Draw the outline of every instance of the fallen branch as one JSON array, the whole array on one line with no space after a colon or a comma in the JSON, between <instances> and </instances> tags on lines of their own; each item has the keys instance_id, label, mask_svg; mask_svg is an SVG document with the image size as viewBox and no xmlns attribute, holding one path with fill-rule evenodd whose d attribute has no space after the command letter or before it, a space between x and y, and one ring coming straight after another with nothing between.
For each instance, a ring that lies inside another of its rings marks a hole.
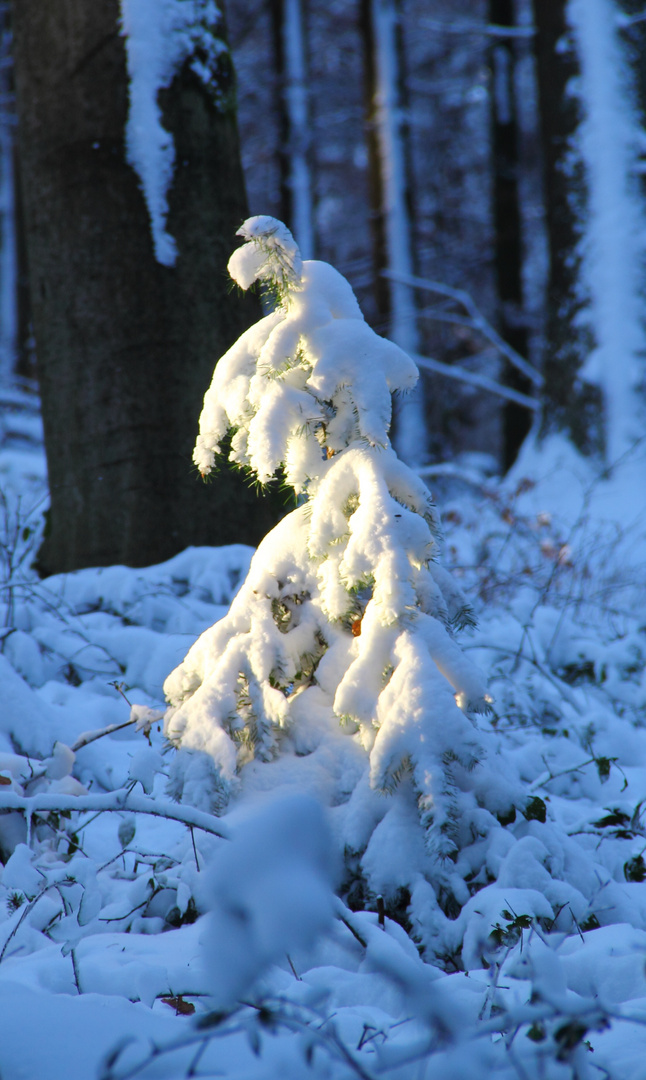
<instances>
[{"instance_id":1,"label":"fallen branch","mask_svg":"<svg viewBox=\"0 0 646 1080\"><path fill-rule=\"evenodd\" d=\"M73 812L121 812L126 811L154 816L174 821L224 839L230 839L230 834L222 823L215 824L216 819L206 812L176 804L165 803L121 789L115 792L103 794L74 796L41 794L27 797L10 792L0 794L0 810L22 810L30 817L35 814Z\"/></svg>"}]
</instances>

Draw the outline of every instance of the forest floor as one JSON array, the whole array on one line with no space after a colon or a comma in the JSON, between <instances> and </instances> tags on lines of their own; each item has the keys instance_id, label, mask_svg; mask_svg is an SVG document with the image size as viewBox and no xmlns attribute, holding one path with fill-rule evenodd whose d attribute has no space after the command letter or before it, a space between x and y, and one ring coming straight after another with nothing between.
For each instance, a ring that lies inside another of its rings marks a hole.
<instances>
[{"instance_id":1,"label":"forest floor","mask_svg":"<svg viewBox=\"0 0 646 1080\"><path fill-rule=\"evenodd\" d=\"M469 473L441 479L446 558L477 611L478 626L460 641L488 677L494 711L484 719L502 770L520 778L531 808L496 831L482 825L482 866L460 911L450 913L443 946L424 957L400 924L373 911L350 911L302 851L298 823L285 824L276 795L300 799L303 788L326 806L328 823L308 819L313 846L334 838L339 786L330 781L337 744L321 745L306 766L297 756L253 769L230 810L219 819L169 800L165 779L173 752L161 733L162 683L200 633L224 614L254 554L247 546L190 549L165 564L140 570L114 566L39 580L31 569L48 497L36 399L24 387L5 393L0 452L0 639L0 844L5 864L0 872L0 1074L3 1080L125 1080L129 1077L334 1078L382 1076L410 1080L484 1077L646 1077L646 507L643 445L600 479L560 441L526 453L505 482ZM243 1003L214 1013L221 986L246 986ZM235 910L244 912L244 933L235 925ZM288 804L307 817L309 803Z\"/></svg>"}]
</instances>

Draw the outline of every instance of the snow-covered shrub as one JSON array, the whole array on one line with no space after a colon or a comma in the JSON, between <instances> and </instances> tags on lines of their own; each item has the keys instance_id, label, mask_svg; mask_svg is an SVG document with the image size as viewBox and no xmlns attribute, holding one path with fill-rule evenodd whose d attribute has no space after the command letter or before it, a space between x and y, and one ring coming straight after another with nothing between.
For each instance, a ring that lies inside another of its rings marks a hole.
<instances>
[{"instance_id":1,"label":"snow-covered shrub","mask_svg":"<svg viewBox=\"0 0 646 1080\"><path fill-rule=\"evenodd\" d=\"M646 783L643 517L637 496L643 459L625 476L577 480L542 446L539 459L523 463L513 480L470 488L467 497L444 499L447 559L474 603L479 627L461 643L486 674L493 703L471 731L485 757L468 773L456 767L454 858L428 854L411 769L387 795L370 788L369 752L351 723L339 724L328 704L275 730L274 756L242 746L228 811L220 818L165 797L165 774L175 754L158 731L161 679L203 630L221 618L249 567L250 548L192 549L157 567L86 570L38 582L25 567L16 578L0 673L0 993L3 1077L178 1077L222 1075L247 1080L276 1075L312 1080L385 1077L389 1080L519 1080L585 1080L602 1074L616 1080L642 1075L645 1041L646 872L643 801ZM342 895L357 911L333 895L325 817L346 860ZM209 781L210 755L182 752L177 758L201 767ZM324 816L304 805L300 788L328 806ZM409 923L425 954L389 914ZM385 896L386 918L380 918L377 891Z\"/></svg>"},{"instance_id":2,"label":"snow-covered shrub","mask_svg":"<svg viewBox=\"0 0 646 1080\"><path fill-rule=\"evenodd\" d=\"M270 217L248 220L240 231L247 243L233 254L228 269L241 288L260 280L276 298L275 310L247 331L219 362L204 402L194 459L204 474L212 469L224 436L233 431L231 459L265 483L281 467L301 502L262 542L228 614L202 635L164 685L169 702L165 732L179 747L172 782L175 796L219 812L233 792L258 775L258 762L290 761L299 778L299 759L331 751L338 757L337 790L326 795L339 809L339 829L350 867L359 857L370 895L383 894L392 906L412 892L416 921L430 929L431 881L451 915L470 895L455 866L460 850L486 822L523 808L521 793L486 756L485 737L474 721L489 705L484 678L459 647L455 633L473 618L459 586L440 563L439 520L426 485L396 457L389 440L392 394L412 388L418 375L414 363L399 347L380 337L365 323L349 284L329 264L302 260L288 229Z\"/></svg>"}]
</instances>

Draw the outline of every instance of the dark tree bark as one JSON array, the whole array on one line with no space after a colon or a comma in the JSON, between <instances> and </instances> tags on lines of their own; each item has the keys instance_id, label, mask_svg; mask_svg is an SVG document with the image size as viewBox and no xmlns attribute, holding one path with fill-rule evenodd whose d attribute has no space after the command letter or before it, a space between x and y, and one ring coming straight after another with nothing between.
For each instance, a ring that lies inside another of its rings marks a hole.
<instances>
[{"instance_id":1,"label":"dark tree bark","mask_svg":"<svg viewBox=\"0 0 646 1080\"><path fill-rule=\"evenodd\" d=\"M169 196L168 229L177 241L179 256L172 269L155 261L146 206L137 177L125 158L124 135L128 107L125 45L118 28L119 0L55 0L14 0L15 59L21 169L32 302L51 496L49 530L39 556L42 573L117 562L140 566L166 559L190 544L255 543L277 519L275 506L257 501L240 480L223 472L210 489L201 483L192 466L192 452L203 395L209 384L215 360L257 316L252 303L229 292L225 267L236 231L247 212L233 103L232 72L227 54L223 54L217 95L211 95L186 63L163 96L164 124L176 141L176 168Z\"/></svg>"},{"instance_id":2,"label":"dark tree bark","mask_svg":"<svg viewBox=\"0 0 646 1080\"><path fill-rule=\"evenodd\" d=\"M13 161L12 112L10 105L12 93L10 59L10 31L7 7L0 2L0 379L5 382L14 369L17 351L16 284L15 201L15 190Z\"/></svg>"},{"instance_id":3,"label":"dark tree bark","mask_svg":"<svg viewBox=\"0 0 646 1080\"><path fill-rule=\"evenodd\" d=\"M490 59L492 80L492 126L494 253L494 266L499 307L498 322L501 335L522 357L528 355L528 336L526 323L523 318L523 288L522 284L523 250L519 190L519 143L514 74L516 60L513 39L500 37L492 46ZM503 466L506 471L511 467L531 426L531 414L527 409L509 401L503 408ZM514 0L489 0L489 19L492 24L511 28L515 26ZM504 383L531 397L532 387L530 380L506 361Z\"/></svg>"},{"instance_id":4,"label":"dark tree bark","mask_svg":"<svg viewBox=\"0 0 646 1080\"><path fill-rule=\"evenodd\" d=\"M17 376L36 382L38 377L35 352L32 316L24 216L20 178L20 161L16 146L14 146L14 182L16 257L16 358L15 371Z\"/></svg>"},{"instance_id":5,"label":"dark tree bark","mask_svg":"<svg viewBox=\"0 0 646 1080\"><path fill-rule=\"evenodd\" d=\"M385 213L385 196L376 104L376 93L378 81L377 56L373 20L373 0L360 0L360 27L363 45L364 83L364 104L366 119L366 142L368 157L368 192L372 248L373 276L372 290L379 322L377 329L382 333L388 329L391 311L391 286L383 272L389 266L389 259Z\"/></svg>"},{"instance_id":6,"label":"dark tree bark","mask_svg":"<svg viewBox=\"0 0 646 1080\"><path fill-rule=\"evenodd\" d=\"M580 369L592 345L589 333L577 323L577 316L585 302L581 287L577 243L585 199L585 185L581 163L571 153L571 142L580 118L577 100L568 90L568 82L578 74L577 58L566 21L566 0L534 0L535 40L544 167L545 206L549 253L549 268L546 321L546 337L543 370L545 379L542 429L544 434L557 429L566 432L576 446L586 454L602 450L602 404L599 389L581 380Z\"/></svg>"}]
</instances>

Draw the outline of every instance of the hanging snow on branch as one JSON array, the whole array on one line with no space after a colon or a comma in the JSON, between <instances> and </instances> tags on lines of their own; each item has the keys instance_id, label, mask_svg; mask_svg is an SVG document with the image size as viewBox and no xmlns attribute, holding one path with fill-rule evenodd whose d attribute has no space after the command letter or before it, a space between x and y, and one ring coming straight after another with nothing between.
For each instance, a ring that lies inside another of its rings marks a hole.
<instances>
[{"instance_id":1,"label":"hanging snow on branch","mask_svg":"<svg viewBox=\"0 0 646 1080\"><path fill-rule=\"evenodd\" d=\"M127 160L139 177L148 209L156 259L161 265L174 266L177 256L176 242L166 228L168 209L167 196L172 180L175 158L175 150L172 136L163 126L158 92L169 86L184 64L189 60L192 72L212 91L219 60L227 48L222 38L222 17L215 0L120 0L122 32L126 39L126 46L130 104L126 132Z\"/></svg>"},{"instance_id":2,"label":"hanging snow on branch","mask_svg":"<svg viewBox=\"0 0 646 1080\"><path fill-rule=\"evenodd\" d=\"M275 291L276 309L245 333L219 362L204 403L194 460L205 474L212 469L224 435L234 431L230 458L264 482L279 468L304 501L263 540L228 615L202 635L164 685L170 703L165 732L181 749L175 760L172 786L175 796L218 810L243 779L247 762L269 760L344 732L364 762L363 801L374 791L393 793L396 815L417 801L422 866L411 863L410 875L426 874L434 860L458 850L460 829L467 828L475 789L490 766L474 768L483 757L483 742L472 715L487 708L484 680L459 647L453 631L471 620L469 606L450 574L438 564L440 526L428 489L396 455L389 442L392 393L413 386L418 375L413 361L397 346L376 335L365 322L349 285L329 264L302 260L288 229L270 217L249 219L239 232L248 241L230 259L229 272L244 289L257 280ZM514 801L508 784L500 777L483 785L500 809ZM370 859L384 868L376 839ZM460 792L468 801L459 811Z\"/></svg>"}]
</instances>

